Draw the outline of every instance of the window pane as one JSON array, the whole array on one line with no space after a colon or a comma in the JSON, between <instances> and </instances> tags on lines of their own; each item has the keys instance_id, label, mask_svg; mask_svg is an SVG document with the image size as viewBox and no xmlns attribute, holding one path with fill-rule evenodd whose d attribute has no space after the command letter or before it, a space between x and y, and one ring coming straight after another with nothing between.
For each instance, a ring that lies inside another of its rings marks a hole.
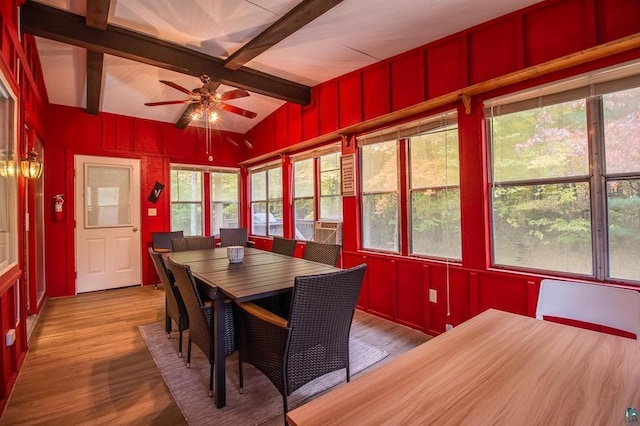
<instances>
[{"instance_id":1,"label":"window pane","mask_svg":"<svg viewBox=\"0 0 640 426\"><path fill-rule=\"evenodd\" d=\"M211 175L211 183L212 201L217 201L238 202L239 195L238 186L239 175L235 173L212 172Z\"/></svg>"},{"instance_id":2,"label":"window pane","mask_svg":"<svg viewBox=\"0 0 640 426\"><path fill-rule=\"evenodd\" d=\"M313 165L314 159L312 158L307 160L299 161L294 163L294 197L298 198L305 197L314 197L314 184Z\"/></svg>"},{"instance_id":3,"label":"window pane","mask_svg":"<svg viewBox=\"0 0 640 426\"><path fill-rule=\"evenodd\" d=\"M271 169L267 170L268 178L268 199L282 199L282 172L280 167Z\"/></svg>"},{"instance_id":4,"label":"window pane","mask_svg":"<svg viewBox=\"0 0 640 426\"><path fill-rule=\"evenodd\" d=\"M342 197L338 195L339 196L327 196L321 197L320 202L320 220L335 220L339 221L342 220Z\"/></svg>"},{"instance_id":5,"label":"window pane","mask_svg":"<svg viewBox=\"0 0 640 426\"><path fill-rule=\"evenodd\" d=\"M333 170L320 173L320 195L341 195L340 178L340 170Z\"/></svg>"},{"instance_id":6,"label":"window pane","mask_svg":"<svg viewBox=\"0 0 640 426\"><path fill-rule=\"evenodd\" d=\"M214 202L212 205L212 233L217 236L220 232L220 228L235 228L239 227L239 220L238 203L230 203Z\"/></svg>"},{"instance_id":7,"label":"window pane","mask_svg":"<svg viewBox=\"0 0 640 426\"><path fill-rule=\"evenodd\" d=\"M362 146L362 188L363 192L373 192L396 191L398 186L397 167L397 145L396 141L385 142Z\"/></svg>"},{"instance_id":8,"label":"window pane","mask_svg":"<svg viewBox=\"0 0 640 426\"><path fill-rule=\"evenodd\" d=\"M266 171L260 171L262 172L251 173L251 201L267 200L266 191Z\"/></svg>"},{"instance_id":9,"label":"window pane","mask_svg":"<svg viewBox=\"0 0 640 426\"><path fill-rule=\"evenodd\" d=\"M559 177L584 176L589 175L586 111L586 104L584 100L580 100L501 116L492 119L492 135L493 173L494 181L499 182L540 179Z\"/></svg>"},{"instance_id":10,"label":"window pane","mask_svg":"<svg viewBox=\"0 0 640 426\"><path fill-rule=\"evenodd\" d=\"M252 216L252 221L251 225L252 233L256 235L267 235L267 202L257 202L251 204Z\"/></svg>"},{"instance_id":11,"label":"window pane","mask_svg":"<svg viewBox=\"0 0 640 426\"><path fill-rule=\"evenodd\" d=\"M398 209L397 194L387 194L363 195L362 228L363 248L369 248L397 252L399 251L398 240Z\"/></svg>"},{"instance_id":12,"label":"window pane","mask_svg":"<svg viewBox=\"0 0 640 426\"><path fill-rule=\"evenodd\" d=\"M16 153L16 127L15 123L16 111L16 102L6 93L2 78L0 81L0 275L14 265L17 261L18 236L17 229L18 218L17 211L17 168L19 159Z\"/></svg>"},{"instance_id":13,"label":"window pane","mask_svg":"<svg viewBox=\"0 0 640 426\"><path fill-rule=\"evenodd\" d=\"M297 199L294 204L295 224L295 238L302 240L312 240L314 235L314 198L306 198L304 199Z\"/></svg>"},{"instance_id":14,"label":"window pane","mask_svg":"<svg viewBox=\"0 0 640 426\"><path fill-rule=\"evenodd\" d=\"M411 188L441 187L455 185L459 185L458 133L457 129L443 130L410 138L410 160Z\"/></svg>"},{"instance_id":15,"label":"window pane","mask_svg":"<svg viewBox=\"0 0 640 426\"><path fill-rule=\"evenodd\" d=\"M202 230L202 208L200 203L172 203L171 208L171 231L177 231L182 230L185 236L196 236L203 235Z\"/></svg>"},{"instance_id":16,"label":"window pane","mask_svg":"<svg viewBox=\"0 0 640 426\"><path fill-rule=\"evenodd\" d=\"M610 255L609 272L610 277L622 279L640 280L640 190L640 179L607 182L607 203L609 250Z\"/></svg>"},{"instance_id":17,"label":"window pane","mask_svg":"<svg viewBox=\"0 0 640 426\"><path fill-rule=\"evenodd\" d=\"M335 170L340 170L340 153L338 152L329 154L319 157L320 161L320 171Z\"/></svg>"},{"instance_id":18,"label":"window pane","mask_svg":"<svg viewBox=\"0 0 640 426\"><path fill-rule=\"evenodd\" d=\"M201 172L195 171L171 170L171 201L201 201L202 199Z\"/></svg>"},{"instance_id":19,"label":"window pane","mask_svg":"<svg viewBox=\"0 0 640 426\"><path fill-rule=\"evenodd\" d=\"M268 235L283 236L283 208L282 201L270 201L269 204L268 229Z\"/></svg>"},{"instance_id":20,"label":"window pane","mask_svg":"<svg viewBox=\"0 0 640 426\"><path fill-rule=\"evenodd\" d=\"M589 192L589 185L585 183L570 183L494 188L493 195L494 259L496 264L586 274L593 274L592 257L591 222Z\"/></svg>"},{"instance_id":21,"label":"window pane","mask_svg":"<svg viewBox=\"0 0 640 426\"><path fill-rule=\"evenodd\" d=\"M603 96L606 166L607 173L640 172L640 87L629 90L610 94Z\"/></svg>"},{"instance_id":22,"label":"window pane","mask_svg":"<svg viewBox=\"0 0 640 426\"><path fill-rule=\"evenodd\" d=\"M411 205L412 225L412 254L430 255L447 258L461 259L460 199L459 188L454 189L426 190L412 193Z\"/></svg>"},{"instance_id":23,"label":"window pane","mask_svg":"<svg viewBox=\"0 0 640 426\"><path fill-rule=\"evenodd\" d=\"M211 209L211 220L212 227L211 232L215 235L219 234L220 228L234 228L239 226L239 210L238 206L239 200L239 191L238 189L239 177L238 173L230 172L211 172L211 196L212 200Z\"/></svg>"},{"instance_id":24,"label":"window pane","mask_svg":"<svg viewBox=\"0 0 640 426\"><path fill-rule=\"evenodd\" d=\"M127 167L88 165L86 170L85 217L86 226L92 228L110 226L131 226L131 203L130 184L132 170Z\"/></svg>"}]
</instances>

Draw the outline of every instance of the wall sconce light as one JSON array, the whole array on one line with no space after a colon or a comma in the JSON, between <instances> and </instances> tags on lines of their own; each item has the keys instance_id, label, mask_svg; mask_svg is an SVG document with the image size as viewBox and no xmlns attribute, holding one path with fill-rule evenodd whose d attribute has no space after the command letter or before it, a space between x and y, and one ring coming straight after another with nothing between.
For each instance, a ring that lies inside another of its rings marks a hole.
<instances>
[{"instance_id":1,"label":"wall sconce light","mask_svg":"<svg viewBox=\"0 0 640 426\"><path fill-rule=\"evenodd\" d=\"M15 162L11 157L11 155L4 154L0 154L0 177L7 178L15 176L16 172L16 166Z\"/></svg>"},{"instance_id":2,"label":"wall sconce light","mask_svg":"<svg viewBox=\"0 0 640 426\"><path fill-rule=\"evenodd\" d=\"M26 178L31 179L38 179L42 175L43 169L43 164L38 158L38 153L34 151L27 152L27 157L22 159L20 164L21 168L22 175Z\"/></svg>"}]
</instances>

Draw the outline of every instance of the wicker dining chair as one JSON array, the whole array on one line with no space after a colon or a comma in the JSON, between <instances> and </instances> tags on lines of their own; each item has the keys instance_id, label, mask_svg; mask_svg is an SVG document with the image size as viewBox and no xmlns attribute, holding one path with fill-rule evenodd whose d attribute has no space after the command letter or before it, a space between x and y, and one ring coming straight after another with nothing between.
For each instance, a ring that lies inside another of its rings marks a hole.
<instances>
[{"instance_id":1,"label":"wicker dining chair","mask_svg":"<svg viewBox=\"0 0 640 426\"><path fill-rule=\"evenodd\" d=\"M155 251L168 251L172 250L172 240L185 237L183 231L174 231L170 232L151 232L152 246Z\"/></svg>"},{"instance_id":2,"label":"wicker dining chair","mask_svg":"<svg viewBox=\"0 0 640 426\"><path fill-rule=\"evenodd\" d=\"M210 366L209 396L213 396L214 348L214 337L211 333L211 325L215 318L213 306L205 306L189 266L177 263L169 258L165 261L169 269L173 274L176 284L183 299L189 316L189 336L187 348L187 358L186 365L190 368L192 343L196 344L208 359ZM230 303L225 303L225 353L227 355L235 351L235 330L232 307Z\"/></svg>"},{"instance_id":3,"label":"wicker dining chair","mask_svg":"<svg viewBox=\"0 0 640 426\"><path fill-rule=\"evenodd\" d=\"M236 246L240 246L253 247L253 242L248 240L248 232L247 228L220 228L220 247Z\"/></svg>"},{"instance_id":4,"label":"wicker dining chair","mask_svg":"<svg viewBox=\"0 0 640 426\"><path fill-rule=\"evenodd\" d=\"M272 245L271 252L285 255L289 256L293 256L298 242L294 239L290 239L282 238L274 235Z\"/></svg>"},{"instance_id":5,"label":"wicker dining chair","mask_svg":"<svg viewBox=\"0 0 640 426\"><path fill-rule=\"evenodd\" d=\"M239 386L242 394L243 382L243 363L248 363L254 366L270 380L283 397L283 405L285 417L288 409L287 397L306 383L335 370L346 369L346 380L350 381L349 356L349 333L366 266L363 264L352 268L328 274L295 277L290 315L288 320L280 317L253 303L248 302L237 304L239 363Z\"/></svg>"},{"instance_id":6,"label":"wicker dining chair","mask_svg":"<svg viewBox=\"0 0 640 426\"><path fill-rule=\"evenodd\" d=\"M183 332L189 328L189 320L187 311L184 302L174 281L173 277L167 269L161 254L155 251L151 246L148 250L155 268L156 273L163 285L165 296L165 330L169 339L172 329L172 319L178 327L179 336L178 351L178 356L182 358L183 338Z\"/></svg>"},{"instance_id":7,"label":"wicker dining chair","mask_svg":"<svg viewBox=\"0 0 640 426\"><path fill-rule=\"evenodd\" d=\"M172 250L175 252L193 250L200 250L213 249L215 246L213 237L195 236L188 236L188 237L173 239L172 242Z\"/></svg>"},{"instance_id":8,"label":"wicker dining chair","mask_svg":"<svg viewBox=\"0 0 640 426\"><path fill-rule=\"evenodd\" d=\"M338 245L318 243L313 241L307 241L304 252L303 257L305 259L333 266L336 266L340 251L340 246Z\"/></svg>"}]
</instances>

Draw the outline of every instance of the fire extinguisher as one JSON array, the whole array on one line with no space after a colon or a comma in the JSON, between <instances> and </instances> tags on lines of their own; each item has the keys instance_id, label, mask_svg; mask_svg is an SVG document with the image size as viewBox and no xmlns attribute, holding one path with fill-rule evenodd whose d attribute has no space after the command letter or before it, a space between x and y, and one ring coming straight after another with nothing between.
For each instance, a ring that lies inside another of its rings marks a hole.
<instances>
[{"instance_id":1,"label":"fire extinguisher","mask_svg":"<svg viewBox=\"0 0 640 426\"><path fill-rule=\"evenodd\" d=\"M54 221L59 221L57 222L63 221L63 210L64 198L64 194L58 194L53 197L54 201Z\"/></svg>"}]
</instances>

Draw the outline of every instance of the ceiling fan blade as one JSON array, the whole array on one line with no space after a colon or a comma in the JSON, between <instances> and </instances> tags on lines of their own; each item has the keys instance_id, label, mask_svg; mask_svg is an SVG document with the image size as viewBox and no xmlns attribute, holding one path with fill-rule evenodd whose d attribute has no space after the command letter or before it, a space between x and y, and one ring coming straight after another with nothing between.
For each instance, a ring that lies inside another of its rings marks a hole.
<instances>
[{"instance_id":1,"label":"ceiling fan blade","mask_svg":"<svg viewBox=\"0 0 640 426\"><path fill-rule=\"evenodd\" d=\"M182 115L178 120L176 123L175 127L179 129L185 129L191 122L191 118L192 114L196 108L196 104L192 102L185 110Z\"/></svg>"},{"instance_id":2,"label":"ceiling fan blade","mask_svg":"<svg viewBox=\"0 0 640 426\"><path fill-rule=\"evenodd\" d=\"M249 96L248 92L242 89L235 89L217 95L217 98L223 101L245 97Z\"/></svg>"},{"instance_id":3,"label":"ceiling fan blade","mask_svg":"<svg viewBox=\"0 0 640 426\"><path fill-rule=\"evenodd\" d=\"M152 106L167 105L180 104L191 103L194 101L190 100L177 100L175 101L169 101L153 102L145 103L146 106Z\"/></svg>"},{"instance_id":4,"label":"ceiling fan blade","mask_svg":"<svg viewBox=\"0 0 640 426\"><path fill-rule=\"evenodd\" d=\"M165 80L159 80L160 82L169 86L175 89L187 94L191 96L195 96L197 95L193 92L173 82Z\"/></svg>"},{"instance_id":5,"label":"ceiling fan blade","mask_svg":"<svg viewBox=\"0 0 640 426\"><path fill-rule=\"evenodd\" d=\"M204 83L203 89L207 91L212 94L216 94L216 91L221 84L221 81L212 80L211 81L205 84Z\"/></svg>"},{"instance_id":6,"label":"ceiling fan blade","mask_svg":"<svg viewBox=\"0 0 640 426\"><path fill-rule=\"evenodd\" d=\"M255 118L257 115L257 113L240 108L232 105L222 103L218 105L222 109L226 111L240 115L249 118Z\"/></svg>"}]
</instances>

